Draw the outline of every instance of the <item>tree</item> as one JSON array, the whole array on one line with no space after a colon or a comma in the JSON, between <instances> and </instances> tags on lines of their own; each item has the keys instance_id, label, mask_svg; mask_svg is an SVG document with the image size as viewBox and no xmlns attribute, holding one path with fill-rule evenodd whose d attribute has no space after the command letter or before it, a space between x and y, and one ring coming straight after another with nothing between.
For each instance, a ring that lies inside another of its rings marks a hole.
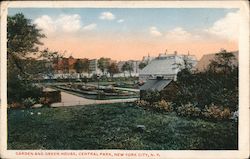
<instances>
[{"instance_id":1,"label":"tree","mask_svg":"<svg viewBox=\"0 0 250 159\"><path fill-rule=\"evenodd\" d=\"M146 64L148 63L143 62L142 61L139 65L139 69L141 70L148 65Z\"/></svg>"},{"instance_id":2,"label":"tree","mask_svg":"<svg viewBox=\"0 0 250 159\"><path fill-rule=\"evenodd\" d=\"M210 66L208 70L204 72L199 72L193 73L187 68L183 69L178 73L177 77L178 91L174 102L178 106L184 104L191 103L200 108L203 109L207 106L214 104L221 107L228 108L233 111L236 111L238 108L238 67L233 64L234 57L230 53L226 53L224 50L223 52L216 54L214 60L211 61Z\"/></svg>"},{"instance_id":3,"label":"tree","mask_svg":"<svg viewBox=\"0 0 250 159\"><path fill-rule=\"evenodd\" d=\"M105 58L103 57L99 59L98 62L98 68L103 72L101 73L105 74L105 72L108 68L109 64L110 66L110 61L112 61L108 58Z\"/></svg>"},{"instance_id":4,"label":"tree","mask_svg":"<svg viewBox=\"0 0 250 159\"><path fill-rule=\"evenodd\" d=\"M40 39L45 37L45 35L41 33L41 30L37 28L35 24L32 24L30 19L26 19L23 14L20 13L13 16L8 16L7 21L7 40L8 38L7 45L8 59L10 59L13 64L18 68L20 72L25 74L25 72L20 65L19 60L20 62L20 58L24 58L28 54L36 54L37 51L38 53L38 45L42 45Z\"/></svg>"},{"instance_id":5,"label":"tree","mask_svg":"<svg viewBox=\"0 0 250 159\"><path fill-rule=\"evenodd\" d=\"M24 59L20 59L19 61L23 70L25 70L25 73L29 75L28 77L30 81L31 80L39 78L47 77L50 79L53 77L54 73L55 62L59 60L58 59L62 57L63 56L59 53L54 51L51 51L47 48L43 50L36 53L36 56L30 57L28 57Z\"/></svg>"},{"instance_id":6,"label":"tree","mask_svg":"<svg viewBox=\"0 0 250 159\"><path fill-rule=\"evenodd\" d=\"M75 68L77 73L80 73L85 72L89 73L89 68L90 64L89 59L85 58L86 59L78 59L74 65L74 69Z\"/></svg>"},{"instance_id":7,"label":"tree","mask_svg":"<svg viewBox=\"0 0 250 159\"><path fill-rule=\"evenodd\" d=\"M27 69L32 67L25 67L26 63L30 60L29 57L36 54L39 50L38 49L38 45L42 45L40 40L46 36L40 32L42 31L37 28L35 24L32 24L30 19L26 19L23 14L20 13L13 16L8 16L7 19L7 62L8 74L7 78L8 82L7 88L8 94L8 103L15 102L21 102L28 97L37 99L41 94L41 90L36 87L30 83L27 79L31 76Z\"/></svg>"},{"instance_id":8,"label":"tree","mask_svg":"<svg viewBox=\"0 0 250 159\"><path fill-rule=\"evenodd\" d=\"M113 62L108 66L108 71L110 74L111 78L113 78L113 76L115 73L119 73L119 69L118 68L117 63Z\"/></svg>"},{"instance_id":9,"label":"tree","mask_svg":"<svg viewBox=\"0 0 250 159\"><path fill-rule=\"evenodd\" d=\"M63 55L60 53L56 51L51 51L47 48L41 51L40 50L40 55L38 57L40 56L43 59L39 61L42 61L43 63L42 67L43 66L41 70L42 70L42 74L49 77L50 79L54 74L55 72L54 71L58 68L54 68L58 66L53 64L57 63L55 64L57 64L59 59L63 58Z\"/></svg>"},{"instance_id":10,"label":"tree","mask_svg":"<svg viewBox=\"0 0 250 159\"><path fill-rule=\"evenodd\" d=\"M236 65L232 62L235 61L235 57L233 53L229 52L226 52L228 51L222 49L219 53L216 54L214 59L210 62L209 67L209 71L220 73L220 72L225 75L230 74L236 66L234 66Z\"/></svg>"},{"instance_id":11,"label":"tree","mask_svg":"<svg viewBox=\"0 0 250 159\"><path fill-rule=\"evenodd\" d=\"M130 77L131 77L131 73L133 70L133 66L131 62L125 62L122 67L122 70L123 72L128 71L130 73Z\"/></svg>"}]
</instances>

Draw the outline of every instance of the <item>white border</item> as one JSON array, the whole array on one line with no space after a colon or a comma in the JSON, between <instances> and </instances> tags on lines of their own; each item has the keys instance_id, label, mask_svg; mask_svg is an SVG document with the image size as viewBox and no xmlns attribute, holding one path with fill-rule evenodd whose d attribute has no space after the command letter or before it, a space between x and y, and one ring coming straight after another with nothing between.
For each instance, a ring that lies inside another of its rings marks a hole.
<instances>
[{"instance_id":1,"label":"white border","mask_svg":"<svg viewBox=\"0 0 250 159\"><path fill-rule=\"evenodd\" d=\"M34 158L34 156L16 156L14 152L21 152L23 151L7 150L7 102L7 92L6 59L7 45L6 41L7 37L6 35L7 29L6 25L7 13L7 8L22 8L20 7L29 8L63 8L106 8L240 8L241 15L240 24L239 53L239 98L240 96L239 105L239 150L222 150L212 151L208 150L204 151L196 150L197 151L185 150L180 150L176 151L170 150L158 151L151 151L153 152L160 153L161 157L159 158L223 158L227 159L232 158L249 158L249 4L245 1L172 1L105 1L107 2L99 1L37 1L39 2L31 1L25 1L21 2L16 1L12 2L2 2L1 5L1 101L1 147L1 158ZM133 151L117 150L96 150L92 152L132 152L139 153L144 151L139 151L131 150ZM62 152L59 150L40 150L42 151L30 150L34 152ZM72 150L63 150L63 152L84 152L91 152L88 150L70 151ZM102 156L100 157L86 157L89 158L105 158ZM77 158L68 156L64 158ZM49 158L59 158L57 156ZM149 152L148 150L143 152ZM40 156L35 158L41 158ZM137 157L141 159L143 157Z\"/></svg>"}]
</instances>

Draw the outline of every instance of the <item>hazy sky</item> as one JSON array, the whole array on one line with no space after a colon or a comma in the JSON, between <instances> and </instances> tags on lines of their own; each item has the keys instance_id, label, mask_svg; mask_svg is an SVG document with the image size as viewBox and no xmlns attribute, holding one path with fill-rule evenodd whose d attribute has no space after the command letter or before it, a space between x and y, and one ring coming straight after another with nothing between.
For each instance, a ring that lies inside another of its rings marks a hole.
<instances>
[{"instance_id":1,"label":"hazy sky","mask_svg":"<svg viewBox=\"0 0 250 159\"><path fill-rule=\"evenodd\" d=\"M51 9L45 8L14 8L9 10L9 15L13 15L21 12L41 29L46 34L47 38L43 39L44 47L48 47L49 49L62 52L66 51L66 56L71 55L78 58L83 57L89 58L110 57L116 60L139 59L146 55L156 56L167 49L169 53L176 51L181 54L186 54L188 53L196 55L198 59L204 54L217 52L222 48L229 50L238 50L238 46L239 10L237 9L205 8L201 9L193 8L186 9L178 8L163 8L147 9L142 8L138 9L126 8L93 8L65 9L55 8Z\"/></svg>"}]
</instances>

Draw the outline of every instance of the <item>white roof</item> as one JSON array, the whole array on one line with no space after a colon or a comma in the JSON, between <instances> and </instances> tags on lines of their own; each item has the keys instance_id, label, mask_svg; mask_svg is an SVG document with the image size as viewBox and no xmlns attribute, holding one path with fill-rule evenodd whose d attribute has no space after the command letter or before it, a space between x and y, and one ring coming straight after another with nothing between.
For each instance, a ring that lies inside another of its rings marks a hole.
<instances>
[{"instance_id":1,"label":"white roof","mask_svg":"<svg viewBox=\"0 0 250 159\"><path fill-rule=\"evenodd\" d=\"M172 57L166 58L157 58L153 60L142 70L141 70L140 74L143 75L154 75L161 74L159 75L165 74L163 75L168 74L176 74L176 72L174 68L178 67L177 66L175 61L175 57L173 55Z\"/></svg>"}]
</instances>

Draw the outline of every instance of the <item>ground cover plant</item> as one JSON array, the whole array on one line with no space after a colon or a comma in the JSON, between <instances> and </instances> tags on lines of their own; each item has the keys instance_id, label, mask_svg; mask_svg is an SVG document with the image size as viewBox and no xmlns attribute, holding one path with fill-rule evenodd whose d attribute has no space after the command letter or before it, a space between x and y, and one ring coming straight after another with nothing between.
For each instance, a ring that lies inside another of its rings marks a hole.
<instances>
[{"instance_id":1,"label":"ground cover plant","mask_svg":"<svg viewBox=\"0 0 250 159\"><path fill-rule=\"evenodd\" d=\"M137 106L132 103L121 103L119 104L112 104L69 107L53 108L21 109L8 109L8 149L127 149L150 150L184 150L197 149L201 150L206 149L238 149L237 140L238 130L236 122L226 121L208 121L200 119L192 119L178 116L173 112L169 113L157 112L152 110ZM144 125L146 130L138 131L136 125Z\"/></svg>"}]
</instances>

